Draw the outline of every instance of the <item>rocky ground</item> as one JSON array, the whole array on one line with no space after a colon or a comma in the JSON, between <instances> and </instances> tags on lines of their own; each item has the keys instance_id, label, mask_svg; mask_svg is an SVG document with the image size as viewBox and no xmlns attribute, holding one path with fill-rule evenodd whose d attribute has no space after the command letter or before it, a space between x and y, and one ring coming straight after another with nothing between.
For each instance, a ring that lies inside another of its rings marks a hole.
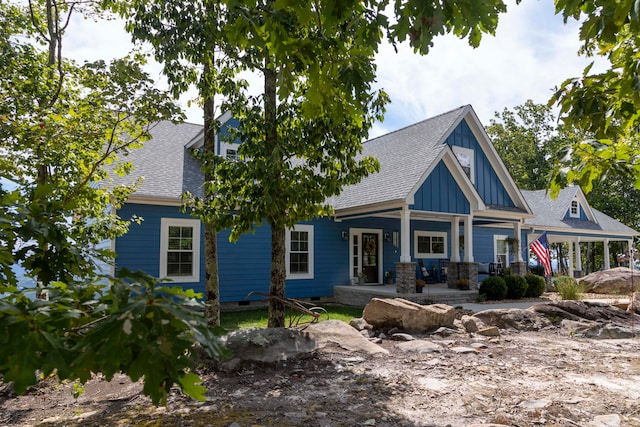
<instances>
[{"instance_id":1,"label":"rocky ground","mask_svg":"<svg viewBox=\"0 0 640 427\"><path fill-rule=\"evenodd\" d=\"M78 399L72 398L73 384L57 384L50 380L21 397L13 396L5 385L0 391L0 425L112 426L144 425L225 426L465 426L495 424L510 426L640 426L640 339L591 339L578 337L574 330L556 326L537 331L502 329L496 338L467 333L462 328L441 330L437 333L410 336L376 339L382 351L349 351L332 344L296 360L269 364L255 362L242 364L230 371L212 370L203 373L209 391L206 402L194 402L174 391L166 407L154 408L141 393L141 385L119 376L108 384L98 376L89 382Z\"/></svg>"}]
</instances>

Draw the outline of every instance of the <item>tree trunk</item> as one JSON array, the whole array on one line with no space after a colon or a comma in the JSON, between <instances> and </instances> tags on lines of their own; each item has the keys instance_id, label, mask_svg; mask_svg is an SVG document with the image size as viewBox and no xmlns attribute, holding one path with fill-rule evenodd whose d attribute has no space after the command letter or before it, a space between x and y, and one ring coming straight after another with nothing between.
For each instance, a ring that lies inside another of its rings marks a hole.
<instances>
[{"instance_id":1,"label":"tree trunk","mask_svg":"<svg viewBox=\"0 0 640 427\"><path fill-rule=\"evenodd\" d=\"M203 220L204 233L205 275L206 305L205 314L210 325L220 325L220 307L218 262L217 257L217 234L213 223ZM213 91L207 87L204 91L204 132L203 149L205 162L208 162L215 153L216 136L214 122L215 107ZM213 69L215 41L210 40L208 52L204 61L203 73L206 82ZM215 189L209 185L205 185L205 200L212 200L215 196ZM209 167L205 167L205 183L212 181L213 177Z\"/></svg>"},{"instance_id":2,"label":"tree trunk","mask_svg":"<svg viewBox=\"0 0 640 427\"><path fill-rule=\"evenodd\" d=\"M280 298L285 298L285 278L286 274L285 261L286 256L285 245L285 235L284 218L272 218L270 222L272 235L272 252L270 282L270 296ZM277 73L268 56L265 60L264 75L264 103L266 134L265 143L272 153L277 153L278 149L277 118L276 110L277 106L276 83ZM268 328L285 327L285 318L284 305L275 298L270 298L269 303L269 313ZM275 174L273 195L277 197L281 171L280 155L275 154L272 158L275 162L271 167L271 172Z\"/></svg>"},{"instance_id":3,"label":"tree trunk","mask_svg":"<svg viewBox=\"0 0 640 427\"><path fill-rule=\"evenodd\" d=\"M270 285L270 296L285 298L285 279L286 271L285 264L286 260L285 239L285 227L272 224L271 228L272 232L272 259ZM285 306L281 301L271 298L269 302L269 311L268 328L285 327Z\"/></svg>"}]
</instances>

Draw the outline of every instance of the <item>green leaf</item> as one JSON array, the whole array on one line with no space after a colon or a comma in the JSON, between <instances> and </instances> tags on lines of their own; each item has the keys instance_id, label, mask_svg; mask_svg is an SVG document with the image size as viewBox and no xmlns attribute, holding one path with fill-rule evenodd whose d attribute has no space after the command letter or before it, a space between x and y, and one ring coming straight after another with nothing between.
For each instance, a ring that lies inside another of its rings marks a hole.
<instances>
[{"instance_id":1,"label":"green leaf","mask_svg":"<svg viewBox=\"0 0 640 427\"><path fill-rule=\"evenodd\" d=\"M202 402L206 400L205 392L206 394L206 387L202 386L202 380L199 376L194 373L187 373L179 379L180 385L183 392L192 398Z\"/></svg>"}]
</instances>

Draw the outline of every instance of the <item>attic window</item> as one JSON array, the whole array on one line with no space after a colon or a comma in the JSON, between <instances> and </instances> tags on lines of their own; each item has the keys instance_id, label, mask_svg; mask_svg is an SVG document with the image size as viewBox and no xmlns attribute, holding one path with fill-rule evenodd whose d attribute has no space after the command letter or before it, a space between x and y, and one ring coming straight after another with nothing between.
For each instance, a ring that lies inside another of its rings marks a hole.
<instances>
[{"instance_id":1,"label":"attic window","mask_svg":"<svg viewBox=\"0 0 640 427\"><path fill-rule=\"evenodd\" d=\"M570 217L573 218L578 218L580 217L579 204L577 200L572 200L571 202L570 213Z\"/></svg>"},{"instance_id":2,"label":"attic window","mask_svg":"<svg viewBox=\"0 0 640 427\"><path fill-rule=\"evenodd\" d=\"M452 146L452 149L456 157L465 173L473 184L475 182L474 163L474 152L472 149L458 146Z\"/></svg>"}]
</instances>

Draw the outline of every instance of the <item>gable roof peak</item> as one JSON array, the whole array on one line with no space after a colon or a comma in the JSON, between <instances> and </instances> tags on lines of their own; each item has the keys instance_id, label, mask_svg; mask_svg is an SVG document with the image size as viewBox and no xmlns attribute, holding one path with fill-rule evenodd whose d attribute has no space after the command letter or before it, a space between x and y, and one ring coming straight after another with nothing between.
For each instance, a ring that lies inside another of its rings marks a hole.
<instances>
[{"instance_id":1,"label":"gable roof peak","mask_svg":"<svg viewBox=\"0 0 640 427\"><path fill-rule=\"evenodd\" d=\"M403 133L409 131L413 129L422 127L430 122L434 122L450 116L454 117L463 116L466 114L466 110L472 109L471 105L467 104L459 107L439 114L405 126L394 130L366 141L363 143L365 144L373 142L383 138L386 139L393 139L394 134Z\"/></svg>"}]
</instances>

